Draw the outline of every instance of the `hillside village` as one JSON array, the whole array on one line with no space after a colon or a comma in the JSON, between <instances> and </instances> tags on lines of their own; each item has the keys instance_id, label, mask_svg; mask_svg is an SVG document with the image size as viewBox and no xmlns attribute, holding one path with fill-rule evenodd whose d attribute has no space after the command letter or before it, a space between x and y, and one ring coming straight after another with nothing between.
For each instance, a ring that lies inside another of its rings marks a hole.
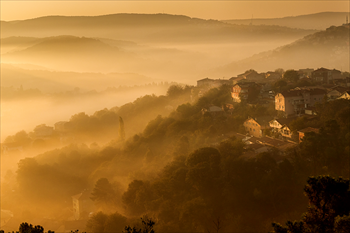
<instances>
[{"instance_id":1,"label":"hillside village","mask_svg":"<svg viewBox=\"0 0 350 233\"><path fill-rule=\"evenodd\" d=\"M283 71L282 69L260 73L252 69L229 79L211 79L207 78L196 81L200 97L210 89L226 85L230 86L232 99L233 104L229 103L224 106L211 106L201 111L204 113L209 113L213 115L224 114L231 114L235 104L243 102L248 105L254 106L261 105L266 106L273 105L278 115L261 116L253 118L249 116L244 122L245 134L235 134L236 137L240 137L246 144L248 148L252 148L256 155L273 147L283 151L295 147L302 139L306 132L319 132L319 128L309 127L297 129L292 124L301 119L310 122L317 118L316 105L326 101L332 101L338 99L350 99L350 77L348 72L344 72L334 69L321 68L317 69L310 68L304 69Z\"/></svg>"}]
</instances>

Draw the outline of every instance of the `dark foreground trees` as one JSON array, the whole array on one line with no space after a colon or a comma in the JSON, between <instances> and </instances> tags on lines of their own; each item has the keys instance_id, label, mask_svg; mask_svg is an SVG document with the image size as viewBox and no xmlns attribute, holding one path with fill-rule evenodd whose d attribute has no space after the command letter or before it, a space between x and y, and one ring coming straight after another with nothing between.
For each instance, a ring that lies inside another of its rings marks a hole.
<instances>
[{"instance_id":1,"label":"dark foreground trees","mask_svg":"<svg viewBox=\"0 0 350 233\"><path fill-rule=\"evenodd\" d=\"M304 189L305 193L309 200L309 204L307 212L303 214L302 220L293 222L289 221L286 224L286 228L277 223L273 223L274 233L337 233L350 232L350 200L349 179L338 178L336 179L329 176L319 176L317 177L310 177L307 182L307 184Z\"/></svg>"}]
</instances>

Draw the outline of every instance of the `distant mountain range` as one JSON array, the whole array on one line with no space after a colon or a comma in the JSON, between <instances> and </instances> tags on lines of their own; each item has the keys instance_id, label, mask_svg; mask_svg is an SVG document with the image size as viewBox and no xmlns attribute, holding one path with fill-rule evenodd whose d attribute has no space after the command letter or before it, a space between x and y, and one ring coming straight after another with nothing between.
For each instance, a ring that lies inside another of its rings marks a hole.
<instances>
[{"instance_id":1,"label":"distant mountain range","mask_svg":"<svg viewBox=\"0 0 350 233\"><path fill-rule=\"evenodd\" d=\"M317 68L324 67L332 69L335 68L339 70L348 71L350 70L349 38L350 32L350 24L337 27L333 26L325 30L307 36L290 44L278 48L273 50L261 53L240 61L230 63L213 71L214 74L221 75L237 74L245 71L249 69L254 69L263 72L270 70L274 70L277 68L290 69L313 68Z\"/></svg>"},{"instance_id":2,"label":"distant mountain range","mask_svg":"<svg viewBox=\"0 0 350 233\"><path fill-rule=\"evenodd\" d=\"M234 25L215 20L207 20L178 15L158 14L115 14L111 15L85 17L74 16L70 17L62 16L49 16L32 19L15 21L1 21L1 38L16 36L27 37L45 37L65 35L71 35L81 37L102 37L111 39L152 43L200 43L242 41L267 40L296 39L314 32L313 30L293 29L279 26L249 27L245 25Z\"/></svg>"},{"instance_id":3,"label":"distant mountain range","mask_svg":"<svg viewBox=\"0 0 350 233\"><path fill-rule=\"evenodd\" d=\"M339 26L346 23L346 16L350 17L349 16L349 12L322 12L320 13L312 14L296 16L292 16L280 18L270 18L264 19L260 18L242 19L223 20L223 22L234 24L249 25L274 25L288 27L292 28L309 29L324 30L331 26Z\"/></svg>"}]
</instances>

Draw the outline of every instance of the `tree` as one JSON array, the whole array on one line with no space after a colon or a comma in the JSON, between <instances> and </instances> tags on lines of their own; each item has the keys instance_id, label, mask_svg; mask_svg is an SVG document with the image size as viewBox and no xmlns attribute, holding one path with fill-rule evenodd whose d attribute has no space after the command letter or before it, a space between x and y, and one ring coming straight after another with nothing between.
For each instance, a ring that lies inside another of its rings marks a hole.
<instances>
[{"instance_id":1,"label":"tree","mask_svg":"<svg viewBox=\"0 0 350 233\"><path fill-rule=\"evenodd\" d=\"M115 197L116 195L114 190L107 178L102 178L97 181L93 190L91 194L92 195L91 200L101 204L105 204L107 206L114 205L115 201Z\"/></svg>"},{"instance_id":2,"label":"tree","mask_svg":"<svg viewBox=\"0 0 350 233\"><path fill-rule=\"evenodd\" d=\"M125 140L125 136L124 123L123 119L120 117L119 118L119 138L123 141Z\"/></svg>"},{"instance_id":3,"label":"tree","mask_svg":"<svg viewBox=\"0 0 350 233\"><path fill-rule=\"evenodd\" d=\"M105 224L108 218L108 216L102 212L100 211L92 216L87 222L86 227L92 232L96 233L100 233L104 232Z\"/></svg>"},{"instance_id":4,"label":"tree","mask_svg":"<svg viewBox=\"0 0 350 233\"><path fill-rule=\"evenodd\" d=\"M299 75L297 71L293 70L288 70L284 73L283 78L286 80L292 82L297 82L299 79Z\"/></svg>"},{"instance_id":5,"label":"tree","mask_svg":"<svg viewBox=\"0 0 350 233\"><path fill-rule=\"evenodd\" d=\"M23 222L25 223L21 223L19 229L19 233L43 233L44 231L43 227L39 225L34 226L31 224L26 223L28 222Z\"/></svg>"},{"instance_id":6,"label":"tree","mask_svg":"<svg viewBox=\"0 0 350 233\"><path fill-rule=\"evenodd\" d=\"M172 97L176 97L182 94L184 90L184 88L182 86L178 85L173 85L169 87L167 91L167 96Z\"/></svg>"},{"instance_id":7,"label":"tree","mask_svg":"<svg viewBox=\"0 0 350 233\"><path fill-rule=\"evenodd\" d=\"M153 227L155 224L155 223L151 218L145 217L143 218L141 218L142 224L142 228L138 228L134 226L135 227L126 226L125 229L124 233L155 233L153 229Z\"/></svg>"},{"instance_id":8,"label":"tree","mask_svg":"<svg viewBox=\"0 0 350 233\"><path fill-rule=\"evenodd\" d=\"M287 221L286 228L277 223L272 224L275 233L307 233L311 232L324 233L329 233L348 232L350 224L350 219L349 215L350 209L350 200L349 179L335 178L328 176L320 176L316 177L310 177L307 182L307 184L304 189L305 193L309 200L309 204L307 212L303 216L302 220L298 222Z\"/></svg>"}]
</instances>

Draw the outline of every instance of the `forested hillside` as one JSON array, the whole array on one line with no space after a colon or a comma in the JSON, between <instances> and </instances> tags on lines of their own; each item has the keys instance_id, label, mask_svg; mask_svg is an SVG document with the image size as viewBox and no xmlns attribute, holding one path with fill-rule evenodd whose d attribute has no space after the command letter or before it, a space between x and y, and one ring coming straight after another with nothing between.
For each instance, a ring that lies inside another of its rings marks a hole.
<instances>
[{"instance_id":1,"label":"forested hillside","mask_svg":"<svg viewBox=\"0 0 350 233\"><path fill-rule=\"evenodd\" d=\"M284 222L289 219L299 219L301 214L306 211L307 201L302 191L309 176L326 174L331 176L349 178L349 165L350 115L349 100L337 100L317 105L317 123L321 128L319 133L307 133L299 145L283 154L275 148L251 158L245 158L246 146L240 139L230 136L232 132L242 132L242 124L248 115L255 117L264 114L276 115L274 107L250 106L245 103L235 104L232 114L216 116L200 111L212 105L222 106L230 100L230 89L226 86L212 89L197 100L190 102L191 88L187 87L171 86L166 96L146 96L119 108L100 110L90 117L82 113L72 116L69 122L72 131L77 139L80 132L96 140L102 135L111 139L107 144L88 143L76 143L19 161L16 173L7 172L7 184L3 187L5 202L4 208L12 207L17 216L24 216L12 221L18 226L23 221L32 221L43 216L55 217L58 222L70 217L71 197L84 190L88 190L97 208L82 230L97 232L107 232L111 229L122 230L126 223L130 224L145 215L157 220L154 228L156 232L189 232L218 231L218 224L221 232L266 232L272 229L271 222ZM118 135L119 115L124 120L126 140ZM164 106L181 102L186 104L181 104L173 110L165 110ZM140 122L143 117L143 122L151 118L146 127L138 126L132 122ZM44 228L51 229L56 225L49 221ZM130 133L132 127L138 127L139 133ZM14 140L24 133L20 133L6 139ZM148 113L149 109L162 115L155 116ZM106 219L114 219L121 224L116 224ZM18 181L15 187L10 183L14 180ZM104 192L98 193L99 187L103 187ZM48 208L47 203L57 203Z\"/></svg>"}]
</instances>

